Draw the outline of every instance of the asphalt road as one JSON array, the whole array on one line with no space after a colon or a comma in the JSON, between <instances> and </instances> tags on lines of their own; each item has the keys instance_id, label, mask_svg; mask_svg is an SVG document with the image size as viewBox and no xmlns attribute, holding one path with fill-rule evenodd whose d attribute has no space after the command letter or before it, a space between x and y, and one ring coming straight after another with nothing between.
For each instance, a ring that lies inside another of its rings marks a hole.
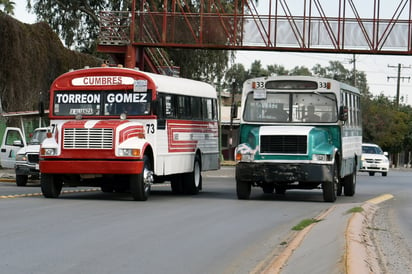
<instances>
[{"instance_id":1,"label":"asphalt road","mask_svg":"<svg viewBox=\"0 0 412 274\"><path fill-rule=\"evenodd\" d=\"M197 196L173 196L168 185L154 186L148 202L134 202L128 194L110 194L97 191L63 193L59 199L46 199L37 194L41 190L36 182L26 187L17 187L11 182L0 182L0 218L2 223L0 233L0 273L197 273L250 273L261 262L281 246L291 233L291 228L303 219L313 218L330 208L332 204L323 202L321 190L305 191L290 191L284 196L263 194L260 189L253 189L251 201L239 201L236 197L233 169L224 167L220 172L209 172L204 174L203 191ZM392 192L403 210L399 210L399 228L407 243L412 239L405 230L412 231L409 221L403 222L405 218L410 219L410 207L411 183L409 179L412 173L402 172L391 172L388 177L359 175L357 193L354 197L339 197L334 205L351 207L384 193ZM77 189L64 189L70 191Z\"/></svg>"}]
</instances>

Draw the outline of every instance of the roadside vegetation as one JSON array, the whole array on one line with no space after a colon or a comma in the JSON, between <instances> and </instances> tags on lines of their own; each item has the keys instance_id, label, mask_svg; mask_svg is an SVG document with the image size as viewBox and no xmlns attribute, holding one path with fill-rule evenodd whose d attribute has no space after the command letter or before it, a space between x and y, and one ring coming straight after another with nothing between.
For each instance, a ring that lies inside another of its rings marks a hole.
<instances>
[{"instance_id":1,"label":"roadside vegetation","mask_svg":"<svg viewBox=\"0 0 412 274\"><path fill-rule=\"evenodd\" d=\"M310 219L305 219L303 220L298 224L293 227L292 226L292 230L297 231L303 230L305 228L314 223L320 222L322 220L313 219L314 218Z\"/></svg>"}]
</instances>

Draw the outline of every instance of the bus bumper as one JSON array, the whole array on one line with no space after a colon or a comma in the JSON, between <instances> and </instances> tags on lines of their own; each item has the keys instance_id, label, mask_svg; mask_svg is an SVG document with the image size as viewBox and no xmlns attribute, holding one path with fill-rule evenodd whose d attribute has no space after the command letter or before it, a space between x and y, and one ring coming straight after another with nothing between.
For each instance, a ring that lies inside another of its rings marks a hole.
<instances>
[{"instance_id":1,"label":"bus bumper","mask_svg":"<svg viewBox=\"0 0 412 274\"><path fill-rule=\"evenodd\" d=\"M272 183L277 182L289 183L298 182L317 182L319 183L328 181L332 181L333 174L332 173L333 170L332 165L308 164L296 164L274 163L251 163L239 162L236 166L236 179L243 181Z\"/></svg>"},{"instance_id":2,"label":"bus bumper","mask_svg":"<svg viewBox=\"0 0 412 274\"><path fill-rule=\"evenodd\" d=\"M142 173L143 169L144 162L141 160L137 160L133 161L129 160L124 161L96 160L45 160L40 160L40 172L47 174L47 173L52 174L138 174Z\"/></svg>"}]
</instances>

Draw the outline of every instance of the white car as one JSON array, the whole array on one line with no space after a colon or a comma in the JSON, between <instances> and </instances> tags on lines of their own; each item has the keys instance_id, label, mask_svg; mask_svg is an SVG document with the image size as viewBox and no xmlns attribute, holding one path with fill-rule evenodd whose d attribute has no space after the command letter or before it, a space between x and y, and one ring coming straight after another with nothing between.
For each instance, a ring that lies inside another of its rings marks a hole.
<instances>
[{"instance_id":1,"label":"white car","mask_svg":"<svg viewBox=\"0 0 412 274\"><path fill-rule=\"evenodd\" d=\"M361 156L362 162L361 169L358 171L365 172L369 172L369 176L374 176L376 172L381 172L382 176L386 176L389 170L389 166L388 153L383 151L378 145L369 143L363 143L362 146L362 158Z\"/></svg>"},{"instance_id":2,"label":"white car","mask_svg":"<svg viewBox=\"0 0 412 274\"><path fill-rule=\"evenodd\" d=\"M17 152L16 157L15 166L16 182L17 186L26 186L29 176L33 179L38 179L40 174L39 169L39 157L40 145L45 138L48 130L47 128L38 128L31 134L31 138L27 146L22 148Z\"/></svg>"}]
</instances>

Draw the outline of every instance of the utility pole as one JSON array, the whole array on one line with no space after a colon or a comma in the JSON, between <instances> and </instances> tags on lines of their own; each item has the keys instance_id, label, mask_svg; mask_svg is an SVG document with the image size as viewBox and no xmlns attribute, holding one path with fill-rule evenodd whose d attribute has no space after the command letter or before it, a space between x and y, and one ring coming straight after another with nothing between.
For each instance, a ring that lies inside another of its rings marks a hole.
<instances>
[{"instance_id":1,"label":"utility pole","mask_svg":"<svg viewBox=\"0 0 412 274\"><path fill-rule=\"evenodd\" d=\"M348 62L353 64L353 84L352 84L355 88L356 86L356 56L357 55L353 54L353 59L352 59Z\"/></svg>"},{"instance_id":2,"label":"utility pole","mask_svg":"<svg viewBox=\"0 0 412 274\"><path fill-rule=\"evenodd\" d=\"M398 71L397 77L393 77L389 76L387 78L388 82L390 80L388 79L397 78L397 84L396 103L396 107L399 107L400 91L400 82L401 78L403 80L407 79L410 80L410 77L401 77L401 69L407 68L409 69L412 67L410 66L406 67L401 65L399 62L398 66L393 66L388 65L389 68L395 68L397 67Z\"/></svg>"}]
</instances>

